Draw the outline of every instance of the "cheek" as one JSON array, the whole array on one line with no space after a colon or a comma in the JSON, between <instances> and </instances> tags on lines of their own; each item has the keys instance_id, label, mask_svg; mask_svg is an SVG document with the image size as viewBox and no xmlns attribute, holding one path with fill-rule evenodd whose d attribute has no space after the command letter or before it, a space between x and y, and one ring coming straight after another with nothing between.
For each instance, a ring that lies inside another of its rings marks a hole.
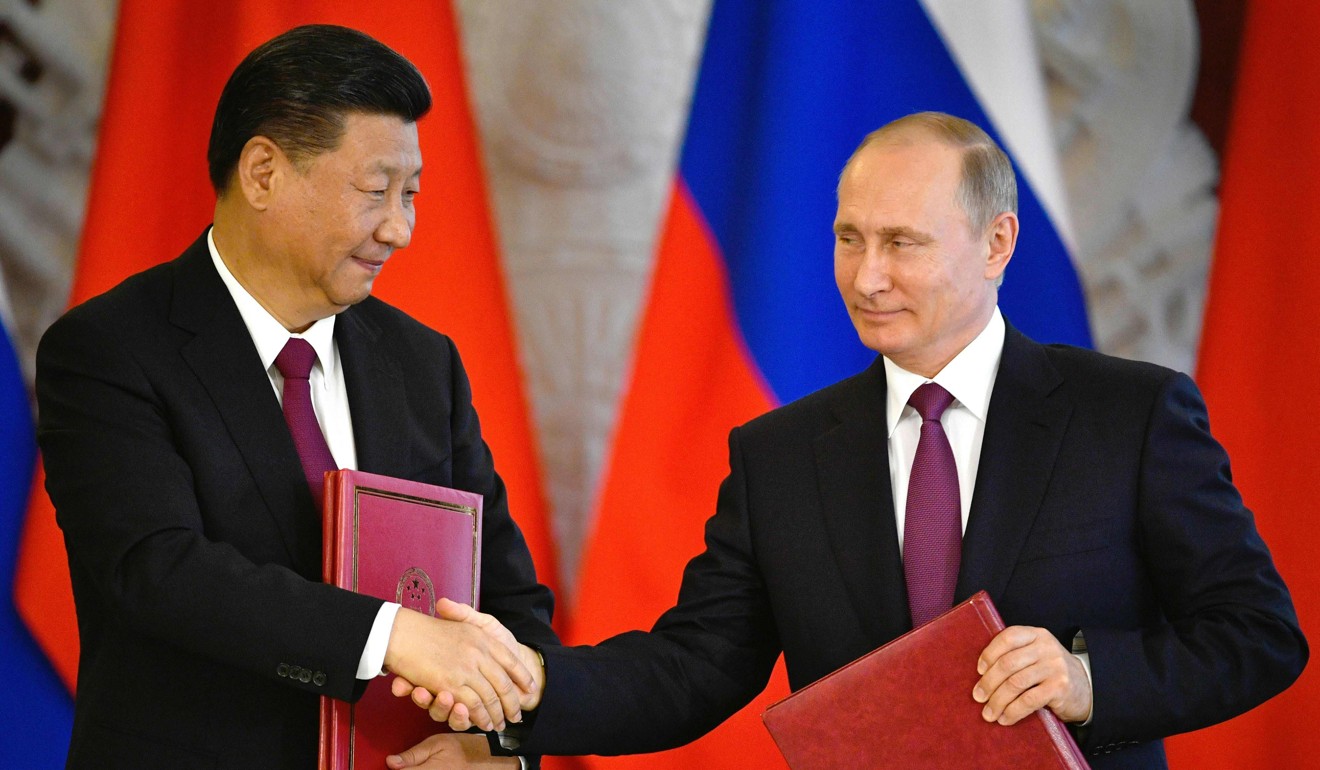
<instances>
[{"instance_id":1,"label":"cheek","mask_svg":"<svg viewBox=\"0 0 1320 770\"><path fill-rule=\"evenodd\" d=\"M851 255L840 254L836 248L834 259L834 275L837 286L841 293L846 293L854 284L860 261Z\"/></svg>"}]
</instances>

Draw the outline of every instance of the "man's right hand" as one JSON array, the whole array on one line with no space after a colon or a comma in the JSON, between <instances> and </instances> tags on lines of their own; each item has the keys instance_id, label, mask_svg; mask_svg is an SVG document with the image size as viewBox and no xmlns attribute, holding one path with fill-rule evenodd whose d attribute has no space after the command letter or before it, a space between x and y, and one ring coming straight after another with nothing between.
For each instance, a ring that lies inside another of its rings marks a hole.
<instances>
[{"instance_id":1,"label":"man's right hand","mask_svg":"<svg viewBox=\"0 0 1320 770\"><path fill-rule=\"evenodd\" d=\"M539 705L544 684L544 671L538 652L520 642L492 616L478 612L470 606L442 599L437 603L437 616L446 621L461 623L484 634L493 642L502 646L521 661L524 667L531 672L534 680L533 688L520 688L519 708L529 710ZM461 732L474 725L489 730L471 710L467 702L460 698L452 691L433 689L399 674L391 684L392 693L397 697L410 697L417 706L428 710L434 721L447 723L451 729Z\"/></svg>"},{"instance_id":2,"label":"man's right hand","mask_svg":"<svg viewBox=\"0 0 1320 770\"><path fill-rule=\"evenodd\" d=\"M536 679L522 658L506 643L474 623L456 619L433 618L402 607L395 618L385 656L386 669L419 688L432 693L442 693L451 706L461 705L470 722L484 730L504 730L507 721L520 722L523 697L540 699Z\"/></svg>"}]
</instances>

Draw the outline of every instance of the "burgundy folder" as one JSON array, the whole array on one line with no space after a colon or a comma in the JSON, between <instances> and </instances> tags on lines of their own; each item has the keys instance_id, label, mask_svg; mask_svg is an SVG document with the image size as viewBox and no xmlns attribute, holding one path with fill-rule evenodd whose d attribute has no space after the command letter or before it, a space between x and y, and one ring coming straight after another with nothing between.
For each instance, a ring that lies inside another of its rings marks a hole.
<instances>
[{"instance_id":1,"label":"burgundy folder","mask_svg":"<svg viewBox=\"0 0 1320 770\"><path fill-rule=\"evenodd\" d=\"M975 665L982 650L1005 625L985 592L980 592L948 612L774 704L763 715L764 722L792 770L831 770L844 767L891 768L914 770L957 768L1057 768L1084 770L1089 767L1072 738L1055 715L1043 709L1010 727L986 722L981 716L982 706L970 695L979 678Z\"/></svg>"},{"instance_id":2,"label":"burgundy folder","mask_svg":"<svg viewBox=\"0 0 1320 770\"><path fill-rule=\"evenodd\" d=\"M442 597L476 606L479 587L482 496L478 494L353 470L342 470L326 473L324 510L323 573L326 583L402 604L406 608L433 615L435 602ZM390 694L388 676L373 679L356 704L326 697L321 698L320 770L385 769L385 757L408 748L427 736L447 729L406 698L399 699Z\"/></svg>"}]
</instances>

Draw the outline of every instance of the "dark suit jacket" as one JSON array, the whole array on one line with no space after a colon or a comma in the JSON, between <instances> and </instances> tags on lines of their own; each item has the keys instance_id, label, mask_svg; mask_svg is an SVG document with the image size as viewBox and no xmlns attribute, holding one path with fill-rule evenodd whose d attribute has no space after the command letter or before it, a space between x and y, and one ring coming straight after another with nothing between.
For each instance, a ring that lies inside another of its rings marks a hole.
<instances>
[{"instance_id":1,"label":"dark suit jacket","mask_svg":"<svg viewBox=\"0 0 1320 770\"><path fill-rule=\"evenodd\" d=\"M958 601L985 588L1008 623L1046 627L1067 645L1080 628L1089 647L1094 685L1093 723L1079 735L1094 768L1164 767L1161 737L1217 722L1252 707L1286 687L1301 671L1308 653L1288 594L1230 478L1227 456L1209 433L1203 402L1188 377L1153 365L1123 361L1072 347L1037 345L1010 327L991 401L956 593ZM736 428L730 435L730 471L706 530L706 549L687 566L678 602L649 633L625 633L594 648L547 648L547 692L527 749L539 753L625 753L657 750L688 742L712 728L761 690L781 650L796 690L911 629L887 465L884 368L879 358L867 371ZM969 696L976 662L969 661Z\"/></svg>"},{"instance_id":2,"label":"dark suit jacket","mask_svg":"<svg viewBox=\"0 0 1320 770\"><path fill-rule=\"evenodd\" d=\"M81 638L77 703L68 765L72 768L312 768L316 762L318 695L352 700L362 692L354 673L380 601L322 585L320 520L272 387L235 305L214 268L203 236L178 259L130 278L114 289L70 311L45 334L38 355L39 431L50 493L67 545ZM522 638L549 643L550 592L537 584L526 544L508 512L505 491L481 436L466 376L451 341L378 300L369 299L339 315L334 333L342 357L360 469L483 493L482 605Z\"/></svg>"}]
</instances>

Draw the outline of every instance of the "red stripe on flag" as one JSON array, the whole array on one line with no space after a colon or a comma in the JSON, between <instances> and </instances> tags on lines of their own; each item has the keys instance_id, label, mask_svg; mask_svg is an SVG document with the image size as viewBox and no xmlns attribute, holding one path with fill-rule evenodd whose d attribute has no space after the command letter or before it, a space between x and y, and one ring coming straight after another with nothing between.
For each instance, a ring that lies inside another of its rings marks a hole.
<instances>
[{"instance_id":1,"label":"red stripe on flag","mask_svg":"<svg viewBox=\"0 0 1320 770\"><path fill-rule=\"evenodd\" d=\"M718 487L728 470L727 436L730 429L770 409L774 404L737 330L725 268L713 238L681 181L675 185L657 257L649 301L642 320L632 376L624 398L592 536L584 556L572 631L574 643L590 643L629 629L647 628L676 601L683 565L702 549L704 521L713 513ZM781 661L766 693L723 725L690 746L658 754L617 758L587 757L578 766L594 768L662 768L786 767L758 717L764 708L789 692Z\"/></svg>"},{"instance_id":2,"label":"red stripe on flag","mask_svg":"<svg viewBox=\"0 0 1320 770\"><path fill-rule=\"evenodd\" d=\"M510 508L527 538L542 581L556 588L556 561L504 287L464 81L453 12L449 2L264 1L248 0L216 4L155 0L122 0L86 219L71 300L73 305L104 291L131 274L176 256L197 237L212 216L215 199L207 177L206 146L215 105L228 75L249 50L299 23L336 23L366 31L416 63L435 93L434 108L419 126L424 163L423 194L417 198L418 228L411 246L382 273L378 295L457 340L471 379L483 429L509 491ZM23 540L15 591L21 614L66 681L72 686L77 664L76 626L62 541L41 483L39 470Z\"/></svg>"},{"instance_id":3,"label":"red stripe on flag","mask_svg":"<svg viewBox=\"0 0 1320 770\"><path fill-rule=\"evenodd\" d=\"M1320 495L1320 469L1314 460L1320 425L1314 410L1314 384L1320 377L1320 350L1314 338L1320 323L1320 137L1320 54L1312 45L1320 44L1320 6L1306 3L1258 3L1249 6L1236 96L1224 164L1220 218L1197 376L1209 406L1212 429L1230 453L1234 477L1292 593L1305 634L1314 641L1320 631L1320 574L1314 567L1314 542L1320 530L1313 508ZM1172 767L1241 770L1312 766L1315 750L1314 724L1320 723L1320 674L1313 663L1290 690L1247 714L1222 725L1168 741Z\"/></svg>"}]
</instances>

